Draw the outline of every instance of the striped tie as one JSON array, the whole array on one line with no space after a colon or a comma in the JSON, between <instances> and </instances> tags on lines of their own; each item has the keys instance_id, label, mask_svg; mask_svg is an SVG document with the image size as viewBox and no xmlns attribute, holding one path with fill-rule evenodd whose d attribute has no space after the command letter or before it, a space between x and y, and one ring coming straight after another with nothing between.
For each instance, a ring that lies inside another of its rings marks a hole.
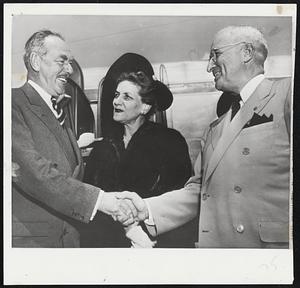
<instances>
[{"instance_id":1,"label":"striped tie","mask_svg":"<svg viewBox=\"0 0 300 288\"><path fill-rule=\"evenodd\" d=\"M61 126L64 124L66 117L66 115L60 104L62 103L58 102L60 103L57 103L57 97L52 96L51 99L53 109L57 112L57 116L56 117L58 121L59 121Z\"/></svg>"}]
</instances>

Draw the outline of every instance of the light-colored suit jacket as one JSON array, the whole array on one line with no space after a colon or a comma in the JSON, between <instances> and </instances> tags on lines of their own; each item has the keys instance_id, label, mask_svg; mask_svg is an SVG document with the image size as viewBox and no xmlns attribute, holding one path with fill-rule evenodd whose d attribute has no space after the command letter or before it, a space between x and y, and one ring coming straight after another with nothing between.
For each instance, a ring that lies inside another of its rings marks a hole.
<instances>
[{"instance_id":1,"label":"light-colored suit jacket","mask_svg":"<svg viewBox=\"0 0 300 288\"><path fill-rule=\"evenodd\" d=\"M257 88L243 106L234 119L230 122L231 110L211 124L206 134L206 142L195 164L195 176L190 179L182 190L169 192L161 196L148 199L158 233L162 233L184 223L197 215L200 209L199 232L199 238L196 247L203 248L287 248L289 239L289 224L290 140L289 132L290 108L290 78L273 81L265 79ZM261 123L250 125L255 112L258 119L269 119Z\"/></svg>"},{"instance_id":2,"label":"light-colored suit jacket","mask_svg":"<svg viewBox=\"0 0 300 288\"><path fill-rule=\"evenodd\" d=\"M83 163L76 140L67 122L64 129L59 123L52 112L42 98L27 82L23 87L12 90L12 160L20 165L20 174L13 184L12 197L12 211L13 215L12 230L12 247L79 247L79 234L75 226L82 222L89 222L91 215L96 203L99 191L96 187L80 182L83 175Z\"/></svg>"}]
</instances>

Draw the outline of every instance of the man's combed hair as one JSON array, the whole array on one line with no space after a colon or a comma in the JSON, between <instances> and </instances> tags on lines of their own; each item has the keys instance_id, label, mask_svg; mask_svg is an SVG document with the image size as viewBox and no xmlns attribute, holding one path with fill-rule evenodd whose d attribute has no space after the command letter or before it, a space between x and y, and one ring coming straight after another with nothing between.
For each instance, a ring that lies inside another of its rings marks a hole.
<instances>
[{"instance_id":1,"label":"man's combed hair","mask_svg":"<svg viewBox=\"0 0 300 288\"><path fill-rule=\"evenodd\" d=\"M41 54L39 55L43 55L47 52L44 45L45 41L45 39L49 36L54 36L64 40L64 39L59 33L53 32L49 30L40 30L32 35L28 40L25 45L25 52L23 57L25 65L28 71L29 68L30 70L30 56L32 52L35 52Z\"/></svg>"},{"instance_id":2,"label":"man's combed hair","mask_svg":"<svg viewBox=\"0 0 300 288\"><path fill-rule=\"evenodd\" d=\"M252 44L255 50L255 59L258 64L263 64L267 57L268 53L268 47L267 42L264 37L262 33L257 29L253 27L249 26L229 26L219 31L217 35L219 34L226 35L232 39L235 39L236 42L243 41L247 42Z\"/></svg>"}]
</instances>

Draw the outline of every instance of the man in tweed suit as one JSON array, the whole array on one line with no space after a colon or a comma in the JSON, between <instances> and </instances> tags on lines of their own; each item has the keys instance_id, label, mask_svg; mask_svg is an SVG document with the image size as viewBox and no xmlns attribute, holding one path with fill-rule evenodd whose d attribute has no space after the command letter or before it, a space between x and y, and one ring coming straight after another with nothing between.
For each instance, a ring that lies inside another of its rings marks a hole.
<instances>
[{"instance_id":1,"label":"man in tweed suit","mask_svg":"<svg viewBox=\"0 0 300 288\"><path fill-rule=\"evenodd\" d=\"M12 90L12 152L13 160L19 167L17 178L13 177L12 204L13 219L12 226L12 247L79 247L79 240L78 225L91 221L98 210L111 215L126 219L131 210L129 206L116 198L114 193L107 193L96 187L81 182L83 174L83 163L78 145L70 127L70 118L66 115L63 107L57 107L62 103L67 105L67 98L64 94L66 82L73 71L71 64L72 58L71 53L63 37L59 34L46 30L35 32L26 43L24 60L28 73L27 81L23 87Z\"/></svg>"}]
</instances>

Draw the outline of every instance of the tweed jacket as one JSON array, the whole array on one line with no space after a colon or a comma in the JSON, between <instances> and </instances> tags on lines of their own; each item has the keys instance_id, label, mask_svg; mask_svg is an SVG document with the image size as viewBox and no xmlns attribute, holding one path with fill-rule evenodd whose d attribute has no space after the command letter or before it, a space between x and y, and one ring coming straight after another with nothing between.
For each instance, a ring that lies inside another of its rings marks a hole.
<instances>
[{"instance_id":1,"label":"tweed jacket","mask_svg":"<svg viewBox=\"0 0 300 288\"><path fill-rule=\"evenodd\" d=\"M20 175L13 184L12 195L12 247L79 247L79 234L75 225L80 222L89 222L98 197L99 189L90 185L81 182L83 175L83 163L76 140L67 121L62 128L50 109L41 97L31 85L27 83L23 87L12 90L12 160L20 166Z\"/></svg>"}]
</instances>

